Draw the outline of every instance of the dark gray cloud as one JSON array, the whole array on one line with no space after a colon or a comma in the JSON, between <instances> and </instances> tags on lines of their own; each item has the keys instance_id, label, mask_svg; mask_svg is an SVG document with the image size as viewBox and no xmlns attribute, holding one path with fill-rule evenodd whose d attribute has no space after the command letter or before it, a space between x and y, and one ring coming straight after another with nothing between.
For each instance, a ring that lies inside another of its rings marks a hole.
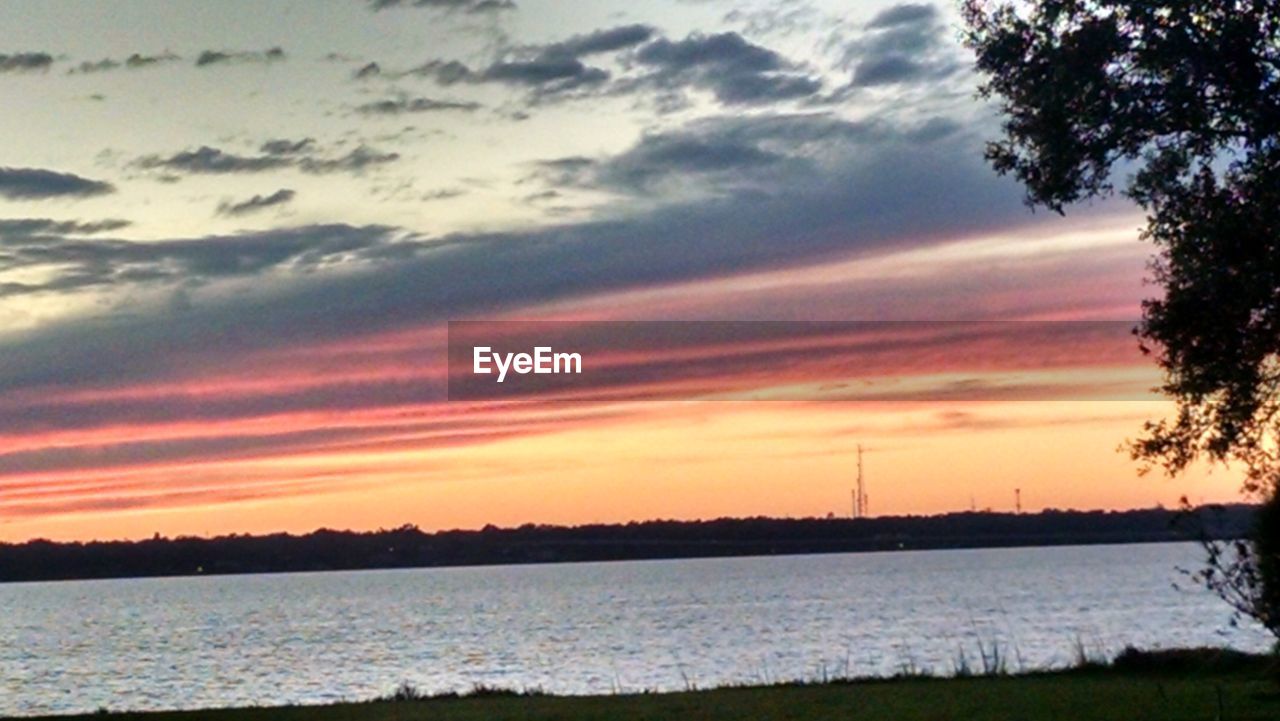
<instances>
[{"instance_id":1,"label":"dark gray cloud","mask_svg":"<svg viewBox=\"0 0 1280 721\"><path fill-rule=\"evenodd\" d=\"M650 40L657 34L657 30L652 26L644 24L632 24L599 30L575 36L563 41L536 47L538 56L546 58L562 57L577 58L603 53L619 51L637 46Z\"/></svg>"},{"instance_id":2,"label":"dark gray cloud","mask_svg":"<svg viewBox=\"0 0 1280 721\"><path fill-rule=\"evenodd\" d=\"M576 58L539 57L529 60L502 61L492 64L481 73L478 79L536 88L545 93L559 93L590 85L597 85L609 79L609 73L602 69L588 66Z\"/></svg>"},{"instance_id":3,"label":"dark gray cloud","mask_svg":"<svg viewBox=\"0 0 1280 721\"><path fill-rule=\"evenodd\" d=\"M144 55L135 53L122 60L106 58L96 61L85 61L68 71L68 74L89 74L110 71L120 69L141 69L174 62L181 60L180 56L168 52L158 55Z\"/></svg>"},{"instance_id":4,"label":"dark gray cloud","mask_svg":"<svg viewBox=\"0 0 1280 721\"><path fill-rule=\"evenodd\" d=\"M901 55L889 55L882 57L873 57L862 60L856 67L853 82L855 86L863 87L892 84L912 81L926 76L929 68L925 64Z\"/></svg>"},{"instance_id":5,"label":"dark gray cloud","mask_svg":"<svg viewBox=\"0 0 1280 721\"><path fill-rule=\"evenodd\" d=\"M581 58L633 48L650 40L658 32L652 27L641 23L604 29L574 36L559 42L522 48L514 56L497 61L481 71L460 73L460 68L448 64L440 66L436 76L438 80L449 77L456 77L477 82L496 82L527 87L535 90L535 97L544 98L599 86L610 79L610 73L603 69L585 64Z\"/></svg>"},{"instance_id":6,"label":"dark gray cloud","mask_svg":"<svg viewBox=\"0 0 1280 721\"><path fill-rule=\"evenodd\" d=\"M695 167L665 151L675 140L643 140L619 156L559 161L559 168L585 168L586 180L639 177L648 185L721 180L735 174L770 182L734 184L721 196L684 198L639 208L629 200L605 218L526 231L403 237L394 230L323 226L240 236L114 246L107 242L55 244L57 263L71 262L62 283L109 282L125 288L140 284L205 282L271 271L287 273L288 282L257 284L252 292L197 294L177 313L167 307L57 323L18 338L0 340L0 390L45 385L117 384L191 372L195 362L221 368L247 352L349 337L352 327L370 333L496 313L598 293L898 249L916 248L1031 221L1016 183L993 175L980 157L985 128L963 130L948 122L904 124L894 118L856 123L831 116L809 114L717 117L668 133L723 145ZM734 156L728 145L756 149L756 158ZM337 264L343 272L323 272Z\"/></svg>"},{"instance_id":7,"label":"dark gray cloud","mask_svg":"<svg viewBox=\"0 0 1280 721\"><path fill-rule=\"evenodd\" d=\"M49 53L41 52L25 52L13 54L0 54L0 73L11 72L19 72L47 70L54 63L54 58Z\"/></svg>"},{"instance_id":8,"label":"dark gray cloud","mask_svg":"<svg viewBox=\"0 0 1280 721\"><path fill-rule=\"evenodd\" d=\"M951 36L936 7L929 4L905 4L889 8L876 15L866 26L865 32L848 45L845 55L845 65L853 70L851 86L855 88L931 82L951 75L961 68Z\"/></svg>"},{"instance_id":9,"label":"dark gray cloud","mask_svg":"<svg viewBox=\"0 0 1280 721\"><path fill-rule=\"evenodd\" d=\"M372 10L377 11L395 8L415 8L439 10L449 12L460 12L470 14L483 14L494 13L516 9L516 3L511 0L367 0L367 4Z\"/></svg>"},{"instance_id":10,"label":"dark gray cloud","mask_svg":"<svg viewBox=\"0 0 1280 721\"><path fill-rule=\"evenodd\" d=\"M118 230L130 226L132 222L121 219L106 219L97 221L57 220L46 218L18 218L16 219L0 219L0 239L29 238L40 236L77 235L91 235Z\"/></svg>"},{"instance_id":11,"label":"dark gray cloud","mask_svg":"<svg viewBox=\"0 0 1280 721\"><path fill-rule=\"evenodd\" d=\"M359 174L367 169L397 161L401 156L397 153L391 152L387 153L381 152L362 144L345 155L331 158L321 158L312 156L300 158L297 163L297 167L304 172L316 175L343 172L349 172Z\"/></svg>"},{"instance_id":12,"label":"dark gray cloud","mask_svg":"<svg viewBox=\"0 0 1280 721\"><path fill-rule=\"evenodd\" d=\"M98 61L86 61L82 62L77 66L69 70L67 74L89 74L108 71L116 69L122 66L118 61L107 59L103 59Z\"/></svg>"},{"instance_id":13,"label":"dark gray cloud","mask_svg":"<svg viewBox=\"0 0 1280 721\"><path fill-rule=\"evenodd\" d=\"M229 51L205 50L196 58L195 67L204 67L216 65L239 63L270 63L284 60L286 56L282 48L277 46L263 51Z\"/></svg>"},{"instance_id":14,"label":"dark gray cloud","mask_svg":"<svg viewBox=\"0 0 1280 721\"><path fill-rule=\"evenodd\" d=\"M22 226L9 229L0 224L0 268L7 270L43 268L50 277L34 283L9 283L0 288L0 297L52 292L69 292L94 288L163 285L196 286L222 278L244 278L286 268L295 273L340 261L357 262L366 259L386 257L399 234L387 228L325 225L234 235L150 242L140 242L103 238L83 240L56 233L57 225L49 225L44 233L32 233ZM68 228L83 236L87 225Z\"/></svg>"},{"instance_id":15,"label":"dark gray cloud","mask_svg":"<svg viewBox=\"0 0 1280 721\"><path fill-rule=\"evenodd\" d=\"M677 96L694 87L711 92L721 103L733 105L762 105L780 101L815 97L822 89L821 79L772 50L752 43L733 32L712 35L694 34L678 41L657 37L657 30L649 25L633 24L598 30L553 43L516 48L488 66L474 68L458 61L436 59L391 77L417 76L429 78L444 86L459 84L498 83L527 89L533 102L594 95L603 92L619 94L656 90L665 95L663 106L671 107L682 104ZM609 84L613 77L608 70L584 62L584 57L617 52L629 67L640 69L640 74Z\"/></svg>"},{"instance_id":16,"label":"dark gray cloud","mask_svg":"<svg viewBox=\"0 0 1280 721\"><path fill-rule=\"evenodd\" d=\"M647 133L627 151L600 159L575 156L540 162L534 176L553 186L587 187L651 198L668 191L677 196L700 190L716 194L751 192L768 193L809 173L819 177L828 157L844 157L855 149L861 152L875 144L904 142L928 144L959 132L959 125L942 117L905 124L892 124L884 120L854 122L826 113L734 118L723 117L693 122L675 130Z\"/></svg>"},{"instance_id":17,"label":"dark gray cloud","mask_svg":"<svg viewBox=\"0 0 1280 721\"><path fill-rule=\"evenodd\" d=\"M178 56L167 52L160 55L148 56L135 53L129 56L124 62L125 68L134 69L149 67L159 64L176 61L182 59Z\"/></svg>"},{"instance_id":18,"label":"dark gray cloud","mask_svg":"<svg viewBox=\"0 0 1280 721\"><path fill-rule=\"evenodd\" d=\"M875 15L866 27L874 29L925 23L931 23L939 18L938 8L930 4L903 4L888 8Z\"/></svg>"},{"instance_id":19,"label":"dark gray cloud","mask_svg":"<svg viewBox=\"0 0 1280 721\"><path fill-rule=\"evenodd\" d=\"M270 208L288 204L295 198L296 192L291 189L280 189L268 195L255 195L245 200L237 202L222 202L218 208L218 214L226 216L241 216L255 213Z\"/></svg>"},{"instance_id":20,"label":"dark gray cloud","mask_svg":"<svg viewBox=\"0 0 1280 721\"><path fill-rule=\"evenodd\" d=\"M534 100L543 100L577 91L602 86L611 76L605 70L587 65L575 57L536 55L528 58L516 58L499 60L481 69L474 69L462 62L436 59L398 75L430 78L441 85L496 83L515 87L528 91Z\"/></svg>"},{"instance_id":21,"label":"dark gray cloud","mask_svg":"<svg viewBox=\"0 0 1280 721\"><path fill-rule=\"evenodd\" d=\"M378 62L369 62L361 67L353 73L353 78L357 80L361 80L377 76L381 74L381 68Z\"/></svg>"},{"instance_id":22,"label":"dark gray cloud","mask_svg":"<svg viewBox=\"0 0 1280 721\"><path fill-rule=\"evenodd\" d=\"M425 113L447 111L455 111L472 112L482 107L479 103L436 99L424 97L415 98L401 98L370 102L357 106L355 111L367 115L398 115L408 113Z\"/></svg>"},{"instance_id":23,"label":"dark gray cloud","mask_svg":"<svg viewBox=\"0 0 1280 721\"><path fill-rule=\"evenodd\" d=\"M96 196L114 192L114 186L106 182L93 180L69 173L63 173L44 169L0 167L0 197L18 200L33 200L57 198L82 198Z\"/></svg>"},{"instance_id":24,"label":"dark gray cloud","mask_svg":"<svg viewBox=\"0 0 1280 721\"><path fill-rule=\"evenodd\" d=\"M451 61L435 59L396 75L414 76L432 79L439 84L447 86L465 82L477 82L480 76L472 71L470 67L458 61Z\"/></svg>"},{"instance_id":25,"label":"dark gray cloud","mask_svg":"<svg viewBox=\"0 0 1280 721\"><path fill-rule=\"evenodd\" d=\"M710 91L721 103L732 105L765 104L814 96L822 90L822 81L773 50L751 43L734 31L711 35L693 34L682 40L658 39L636 51L634 60L651 71L635 83L640 86L655 87L666 92L677 92L689 87Z\"/></svg>"},{"instance_id":26,"label":"dark gray cloud","mask_svg":"<svg viewBox=\"0 0 1280 721\"><path fill-rule=\"evenodd\" d=\"M389 74L393 77L415 76L429 78L441 85L497 83L528 90L536 101L599 87L610 79L610 72L587 64L581 58L599 54L622 51L642 44L656 35L656 30L649 25L633 24L599 30L548 44L526 46L509 50L504 56L485 66L475 68L455 60L435 59L404 72ZM358 79L384 73L374 62L357 73Z\"/></svg>"},{"instance_id":27,"label":"dark gray cloud","mask_svg":"<svg viewBox=\"0 0 1280 721\"><path fill-rule=\"evenodd\" d=\"M396 153L383 153L363 144L343 155L333 156L322 155L314 139L306 138L300 140L278 139L264 142L255 156L231 153L209 146L203 146L194 150L182 151L169 156L149 155L135 160L131 165L144 170L158 170L183 174L247 174L294 168L309 174L324 174L344 172L359 173L369 168L397 161L400 156Z\"/></svg>"},{"instance_id":28,"label":"dark gray cloud","mask_svg":"<svg viewBox=\"0 0 1280 721\"><path fill-rule=\"evenodd\" d=\"M542 177L555 185L573 185L639 193L652 193L675 181L690 181L705 185L718 179L728 183L736 183L747 178L754 178L759 171L784 162L784 157L753 144L681 131L646 135L626 153L600 160L573 157L544 162L540 166Z\"/></svg>"},{"instance_id":29,"label":"dark gray cloud","mask_svg":"<svg viewBox=\"0 0 1280 721\"><path fill-rule=\"evenodd\" d=\"M145 169L160 169L178 173L200 174L256 173L291 166L294 162L288 158L273 154L250 156L228 153L220 149L208 146L202 146L194 150L179 152L167 157L154 155L143 157L134 162L136 166Z\"/></svg>"}]
</instances>

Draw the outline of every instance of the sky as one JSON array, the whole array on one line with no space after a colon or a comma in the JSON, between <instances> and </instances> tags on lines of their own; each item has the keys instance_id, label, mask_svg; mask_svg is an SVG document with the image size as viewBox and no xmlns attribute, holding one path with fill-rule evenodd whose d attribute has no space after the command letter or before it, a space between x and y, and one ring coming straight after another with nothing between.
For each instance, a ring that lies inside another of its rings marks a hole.
<instances>
[{"instance_id":1,"label":"sky","mask_svg":"<svg viewBox=\"0 0 1280 721\"><path fill-rule=\"evenodd\" d=\"M1120 446L1171 406L1146 392L1160 377L1127 334L1150 287L1140 211L1120 198L1069 208L1065 216L1026 207L1021 189L986 166L981 149L1000 132L996 110L980 99L951 3L505 0L38 1L0 4L0 134L9 139L0 155L0 540L125 538L414 525L429 529L672 518L847 515L857 447L863 445L872 514L1012 509L1017 488L1024 508L1126 508L1233 499L1240 479L1228 469L1197 468L1176 479L1142 475ZM450 399L447 381L448 322L461 320L552 321L577 327L619 373L571 398ZM764 321L729 337L695 334L678 348L611 322L634 321ZM815 336L810 321L870 323Z\"/></svg>"}]
</instances>

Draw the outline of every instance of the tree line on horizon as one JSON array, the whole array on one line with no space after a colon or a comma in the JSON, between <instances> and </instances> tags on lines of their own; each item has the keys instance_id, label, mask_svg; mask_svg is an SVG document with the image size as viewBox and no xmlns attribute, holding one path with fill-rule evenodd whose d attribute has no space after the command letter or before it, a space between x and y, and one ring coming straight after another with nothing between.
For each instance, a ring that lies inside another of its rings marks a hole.
<instances>
[{"instance_id":1,"label":"tree line on horizon","mask_svg":"<svg viewBox=\"0 0 1280 721\"><path fill-rule=\"evenodd\" d=\"M931 516L890 516L859 519L833 518L782 519L762 517L687 521L664 520L573 526L527 524L518 527L426 532L412 525L366 532L321 529L308 534L230 535L215 537L156 537L138 541L56 542L40 539L14 544L0 544L0 582L379 569L400 568L906 550L1178 541L1239 538L1252 524L1256 507L1238 505L1205 507L1192 512L1159 508L1125 511L1045 511L1038 513L963 512Z\"/></svg>"}]
</instances>

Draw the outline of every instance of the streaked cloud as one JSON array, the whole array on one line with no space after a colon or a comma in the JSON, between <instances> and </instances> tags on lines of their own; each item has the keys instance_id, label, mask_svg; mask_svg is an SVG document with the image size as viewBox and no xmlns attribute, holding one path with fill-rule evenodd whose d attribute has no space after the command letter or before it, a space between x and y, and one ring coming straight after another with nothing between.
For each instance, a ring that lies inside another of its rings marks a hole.
<instances>
[{"instance_id":1,"label":"streaked cloud","mask_svg":"<svg viewBox=\"0 0 1280 721\"><path fill-rule=\"evenodd\" d=\"M146 55L135 53L122 60L107 58L96 61L83 61L68 71L69 74L90 74L122 69L134 70L159 66L180 61L181 57L172 53L167 52L157 55Z\"/></svg>"},{"instance_id":2,"label":"streaked cloud","mask_svg":"<svg viewBox=\"0 0 1280 721\"><path fill-rule=\"evenodd\" d=\"M280 189L268 195L255 195L243 201L221 203L218 208L218 214L235 217L256 213L269 208L282 206L291 203L296 196L296 191L289 189Z\"/></svg>"},{"instance_id":3,"label":"streaked cloud","mask_svg":"<svg viewBox=\"0 0 1280 721\"><path fill-rule=\"evenodd\" d=\"M639 49L635 56L635 61L650 69L650 73L634 81L636 85L653 87L666 92L695 88L709 91L722 103L729 105L765 104L814 96L822 89L822 81L773 50L751 43L735 32L706 35L697 33L678 41L659 39Z\"/></svg>"},{"instance_id":4,"label":"streaked cloud","mask_svg":"<svg viewBox=\"0 0 1280 721\"><path fill-rule=\"evenodd\" d=\"M29 238L37 236L82 235L94 235L123 229L131 225L130 221L119 219L109 219L94 221L64 220L56 220L48 218L20 218L16 219L0 219L0 239L10 242L17 238Z\"/></svg>"},{"instance_id":5,"label":"streaked cloud","mask_svg":"<svg viewBox=\"0 0 1280 721\"><path fill-rule=\"evenodd\" d=\"M59 198L75 199L97 196L115 192L115 186L108 182L89 179L70 173L34 168L0 167L0 197L18 200L39 200Z\"/></svg>"},{"instance_id":6,"label":"streaked cloud","mask_svg":"<svg viewBox=\"0 0 1280 721\"><path fill-rule=\"evenodd\" d=\"M517 6L513 0L364 0L371 10L378 11L397 8L413 8L437 10L452 12L461 12L471 14L486 14L514 10Z\"/></svg>"},{"instance_id":7,"label":"streaked cloud","mask_svg":"<svg viewBox=\"0 0 1280 721\"><path fill-rule=\"evenodd\" d=\"M397 115L409 113L428 113L450 111L473 112L481 107L480 103L468 101L444 100L425 97L419 97L411 98L404 97L364 103L356 107L357 112L367 115Z\"/></svg>"},{"instance_id":8,"label":"streaked cloud","mask_svg":"<svg viewBox=\"0 0 1280 721\"><path fill-rule=\"evenodd\" d=\"M477 68L456 60L434 59L406 71L389 73L376 63L370 63L355 73L361 80L380 75L395 78L415 76L429 78L441 85L495 83L526 89L534 102L595 95L660 93L663 106L672 110L685 104L684 94L690 90L706 90L724 105L759 105L816 97L824 87L821 77L777 52L751 42L735 32L710 34L694 33L679 41L661 37L658 29L648 24L631 24L597 30L543 45L518 46L507 50L494 62ZM615 79L610 69L586 63L585 59L608 54L619 55L624 67L636 70Z\"/></svg>"},{"instance_id":9,"label":"streaked cloud","mask_svg":"<svg viewBox=\"0 0 1280 721\"><path fill-rule=\"evenodd\" d=\"M401 157L398 153L382 151L363 145L339 155L323 155L313 139L306 138L301 140L271 140L263 144L256 155L237 154L209 146L178 152L168 156L154 155L144 156L133 161L132 166L145 170L158 170L174 173L198 175L248 174L293 168L309 174L320 175L335 173L359 173L374 167L394 162Z\"/></svg>"},{"instance_id":10,"label":"streaked cloud","mask_svg":"<svg viewBox=\"0 0 1280 721\"><path fill-rule=\"evenodd\" d=\"M0 53L0 73L39 71L46 70L53 65L54 59L51 54L44 52L23 52L12 54L6 54Z\"/></svg>"},{"instance_id":11,"label":"streaked cloud","mask_svg":"<svg viewBox=\"0 0 1280 721\"><path fill-rule=\"evenodd\" d=\"M597 30L589 33L575 35L565 40L541 46L534 46L537 56L544 58L579 58L604 53L615 52L638 46L648 41L658 34L658 30L651 25L636 23Z\"/></svg>"},{"instance_id":12,"label":"streaked cloud","mask_svg":"<svg viewBox=\"0 0 1280 721\"><path fill-rule=\"evenodd\" d=\"M387 228L329 225L157 242L143 242L98 238L84 240L50 233L62 227L70 235L98 234L121 226L115 220L97 224L47 222L39 235L20 223L15 229L0 225L4 245L3 270L42 269L44 278L41 282L7 283L0 286L0 295L10 296L43 293L68 293L87 289L113 287L120 289L173 285L196 287L220 279L248 278L281 269L304 273L340 260L355 264L397 254L391 243L400 235ZM280 192L266 198L245 201L245 212L286 202Z\"/></svg>"},{"instance_id":13,"label":"streaked cloud","mask_svg":"<svg viewBox=\"0 0 1280 721\"><path fill-rule=\"evenodd\" d=\"M294 165L293 161L275 154L267 154L252 156L234 154L209 146L202 146L194 150L182 151L169 156L150 155L138 159L135 163L137 167L150 170L159 169L174 172L199 174L255 173Z\"/></svg>"},{"instance_id":14,"label":"streaked cloud","mask_svg":"<svg viewBox=\"0 0 1280 721\"><path fill-rule=\"evenodd\" d=\"M217 65L250 63L251 64L267 64L282 61L287 57L282 47L276 46L263 51L239 51L217 50L205 50L198 55L194 63L195 67L207 67Z\"/></svg>"}]
</instances>

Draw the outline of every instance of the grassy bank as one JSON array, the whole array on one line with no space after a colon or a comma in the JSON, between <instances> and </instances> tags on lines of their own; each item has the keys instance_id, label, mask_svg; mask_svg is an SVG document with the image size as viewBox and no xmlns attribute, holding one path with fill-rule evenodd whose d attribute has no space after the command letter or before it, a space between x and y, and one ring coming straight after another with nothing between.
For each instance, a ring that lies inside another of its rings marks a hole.
<instances>
[{"instance_id":1,"label":"grassy bank","mask_svg":"<svg viewBox=\"0 0 1280 721\"><path fill-rule=\"evenodd\" d=\"M1087 666L1066 671L941 679L911 678L734 688L676 693L582 697L559 697L484 690L470 695L376 701L312 707L261 708L139 714L111 714L111 718L162 721L633 721L702 720L798 721L841 719L900 721L1088 721L1217 721L1273 721L1280 718L1280 692L1273 662L1263 657L1198 652L1135 654L1106 666Z\"/></svg>"}]
</instances>

